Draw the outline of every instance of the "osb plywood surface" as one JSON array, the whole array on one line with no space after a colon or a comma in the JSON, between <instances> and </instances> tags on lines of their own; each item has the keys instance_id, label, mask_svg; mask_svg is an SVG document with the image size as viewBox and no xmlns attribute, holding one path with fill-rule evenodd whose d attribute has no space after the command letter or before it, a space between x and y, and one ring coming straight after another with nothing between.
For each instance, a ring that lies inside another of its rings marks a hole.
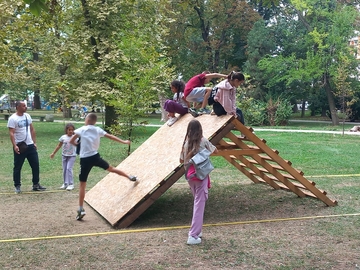
<instances>
[{"instance_id":1,"label":"osb plywood surface","mask_svg":"<svg viewBox=\"0 0 360 270\"><path fill-rule=\"evenodd\" d=\"M95 185L91 190L86 193L85 201L101 215L113 226L148 194L159 186L159 183L163 180L175 169L181 165L179 161L182 144L186 133L188 123L194 118L190 114L186 114L177 121L174 125L170 127L165 124L161 127L147 140L120 164L116 168L124 171L129 174L138 176L138 182L132 182L125 178L111 172ZM204 136L208 138L218 131L232 116L221 116L203 115L196 118L202 124Z\"/></svg>"}]
</instances>

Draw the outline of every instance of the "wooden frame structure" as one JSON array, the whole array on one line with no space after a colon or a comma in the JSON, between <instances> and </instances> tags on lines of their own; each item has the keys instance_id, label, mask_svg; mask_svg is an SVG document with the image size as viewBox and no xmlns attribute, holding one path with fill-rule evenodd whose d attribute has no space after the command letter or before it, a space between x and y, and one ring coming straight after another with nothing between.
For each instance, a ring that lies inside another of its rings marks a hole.
<instances>
[{"instance_id":1,"label":"wooden frame structure","mask_svg":"<svg viewBox=\"0 0 360 270\"><path fill-rule=\"evenodd\" d=\"M118 175L111 173L94 186L86 195L85 201L107 220L112 226L127 227L137 218L184 174L183 165L179 163L179 157L182 144L186 131L188 122L194 118L188 114L180 118L172 127L164 125L160 128L145 142L120 164L117 168L137 175L140 180L135 183L122 179ZM202 124L204 136L208 138L220 151L215 155L224 157L224 158L255 183L263 183L269 185L276 190L283 189L291 191L300 197L310 196L319 199L329 206L336 206L337 202L327 197L326 192L317 188L314 182L307 180L302 172L293 168L290 161L286 161L280 157L278 151L270 148L266 145L266 141L259 138L254 134L252 128L242 125L238 120L231 116L224 116L220 117L208 115L204 115L197 118ZM235 135L239 132L245 136Z\"/></svg>"}]
</instances>

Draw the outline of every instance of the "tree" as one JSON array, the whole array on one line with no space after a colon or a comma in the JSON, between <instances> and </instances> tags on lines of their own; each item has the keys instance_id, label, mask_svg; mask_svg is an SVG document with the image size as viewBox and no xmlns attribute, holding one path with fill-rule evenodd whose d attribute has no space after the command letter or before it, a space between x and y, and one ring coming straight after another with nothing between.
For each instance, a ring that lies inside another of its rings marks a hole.
<instances>
[{"instance_id":1,"label":"tree","mask_svg":"<svg viewBox=\"0 0 360 270\"><path fill-rule=\"evenodd\" d=\"M142 111L149 110L149 104L157 99L157 95L153 95L155 86L159 84L157 80L162 79L161 84L167 84L170 77L167 66L163 67L167 56L162 42L163 36L168 33L163 21L167 19L164 12L165 1L128 1L124 2L112 1L82 0L82 5L84 18L86 38L83 43L87 45L92 53L91 58L88 54L86 66L87 82L77 89L82 93L86 93L87 97L100 99L104 101L106 106L106 127L117 125L117 113L121 112L123 117L125 108L129 108L129 112L132 118L139 115L135 113L131 114L130 109L138 108L147 104L147 106L141 108ZM129 90L133 90L130 94L131 98L123 97ZM134 90L139 94L133 97ZM128 100L125 105L121 100ZM149 97L148 92L152 93Z\"/></svg>"},{"instance_id":2,"label":"tree","mask_svg":"<svg viewBox=\"0 0 360 270\"><path fill-rule=\"evenodd\" d=\"M288 35L282 35L283 40L288 40L289 45L291 40L296 47L299 43L301 48L305 48L307 50L292 50L283 42L277 44L279 49L276 54L270 55L259 61L258 65L266 74L269 78L268 86L275 85L279 82L285 82L289 86L297 82L316 88L323 87L326 92L328 103L331 113L331 118L334 125L339 124L334 96L336 89L334 82L335 75L337 71L337 67L341 65L342 59L339 55L346 55L351 59L351 55L348 46L348 40L354 33L354 23L358 13L354 7L343 5L334 1L302 0L293 1L285 8L288 12L281 15L290 14L288 20L297 18L296 23L301 30L296 32L297 38L292 37L289 41ZM276 22L269 27L275 30L279 28Z\"/></svg>"},{"instance_id":3,"label":"tree","mask_svg":"<svg viewBox=\"0 0 360 270\"><path fill-rule=\"evenodd\" d=\"M246 59L245 50L247 34L253 26L254 22L258 20L259 16L247 3L233 0L215 0L207 1L189 0L183 1L170 1L168 10L171 10L173 19L169 25L171 35L166 39L169 50L169 54L172 59L172 63L176 68L177 73L182 75L186 80L196 74L205 70L216 71L227 71L233 68L241 68Z\"/></svg>"}]
</instances>

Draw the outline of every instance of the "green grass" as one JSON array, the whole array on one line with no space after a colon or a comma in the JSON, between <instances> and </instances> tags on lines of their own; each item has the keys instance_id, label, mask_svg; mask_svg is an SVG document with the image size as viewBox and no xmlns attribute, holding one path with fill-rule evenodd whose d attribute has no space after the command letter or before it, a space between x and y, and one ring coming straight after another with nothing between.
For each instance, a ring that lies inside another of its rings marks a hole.
<instances>
[{"instance_id":1,"label":"green grass","mask_svg":"<svg viewBox=\"0 0 360 270\"><path fill-rule=\"evenodd\" d=\"M211 157L216 169L211 174L212 183L205 213L205 224L224 224L204 227L204 242L195 248L186 246L187 229L177 229L174 227L188 225L191 219L192 199L186 181L182 178L149 207L131 226L130 230L142 229L146 232L69 238L37 241L20 241L12 243L0 243L0 268L10 269L153 269L356 269L355 264L360 265L360 235L358 231L360 224L359 216L352 217L324 218L292 221L287 218L326 216L359 213L360 205L360 191L359 178L360 172L358 148L360 136L349 135L281 132L267 131L256 131L257 136L267 141L267 145L279 151L281 157L292 162L294 168L302 170L307 178L315 182L317 187L328 192L329 197L338 201L339 205L335 207L326 207L323 202L312 198L299 198L292 192L276 191L266 185L255 185L235 168L220 157ZM0 157L0 188L2 205L10 209L1 213L3 220L0 239L7 239L57 235L70 235L97 232L117 232L94 211L87 208L88 214L83 222L74 221L74 210L77 205L77 192L55 192L62 183L60 152L52 161L49 156L63 133L64 122L34 122L41 166L41 183L54 192L23 194L19 196L13 194L12 169L13 155L5 120L0 120L0 142L2 153ZM101 139L100 153L110 164L117 165L126 157L127 146L105 139ZM134 133L132 152L156 131L157 127L137 127ZM88 183L89 189L108 173L98 168L93 168ZM23 188L31 188L31 170L25 162L23 169ZM302 123L300 129L326 130L327 126ZM284 219L283 221L227 225L226 222L273 220ZM146 231L147 228L172 227L172 230ZM76 178L79 167L77 159L74 173ZM83 124L77 123L76 128Z\"/></svg>"}]
</instances>

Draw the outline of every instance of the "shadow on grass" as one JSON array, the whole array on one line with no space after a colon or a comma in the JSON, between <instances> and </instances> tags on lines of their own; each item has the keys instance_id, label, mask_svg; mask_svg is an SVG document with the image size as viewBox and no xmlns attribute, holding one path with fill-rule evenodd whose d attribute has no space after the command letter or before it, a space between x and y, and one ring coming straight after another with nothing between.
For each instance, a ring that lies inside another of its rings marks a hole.
<instances>
[{"instance_id":1,"label":"shadow on grass","mask_svg":"<svg viewBox=\"0 0 360 270\"><path fill-rule=\"evenodd\" d=\"M283 190L274 190L270 187L262 184L251 184L234 183L226 184L213 182L212 187L209 191L209 198L206 205L204 223L210 224L243 221L264 220L269 219L286 218L306 216L322 215L326 212L332 212L331 207L327 207L324 203L319 200L312 198L298 198L294 193ZM190 225L192 214L193 199L186 182L182 184L174 186L165 193L136 220L132 223L131 228L146 227L173 226L179 226Z\"/></svg>"}]
</instances>

